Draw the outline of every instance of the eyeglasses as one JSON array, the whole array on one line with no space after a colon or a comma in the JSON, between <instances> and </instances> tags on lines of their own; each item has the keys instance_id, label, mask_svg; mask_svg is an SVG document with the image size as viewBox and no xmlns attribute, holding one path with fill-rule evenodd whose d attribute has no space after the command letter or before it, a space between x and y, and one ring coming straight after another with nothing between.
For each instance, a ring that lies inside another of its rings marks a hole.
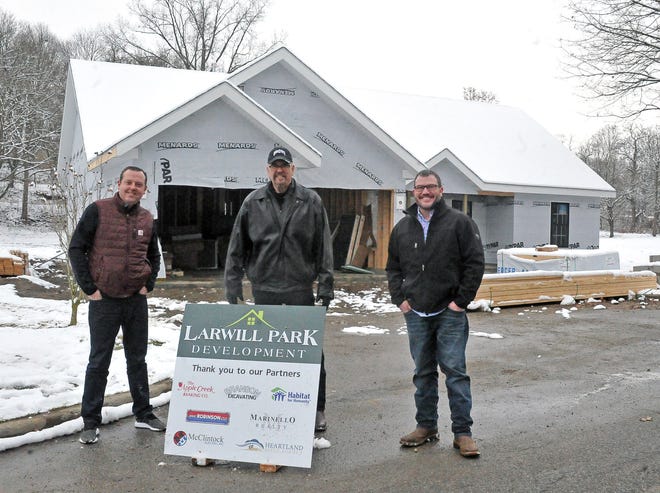
<instances>
[{"instance_id":1,"label":"eyeglasses","mask_svg":"<svg viewBox=\"0 0 660 493\"><path fill-rule=\"evenodd\" d=\"M436 184L430 184L428 185L416 185L412 188L417 191L422 191L426 189L430 191L434 191L440 186Z\"/></svg>"},{"instance_id":2,"label":"eyeglasses","mask_svg":"<svg viewBox=\"0 0 660 493\"><path fill-rule=\"evenodd\" d=\"M278 162L275 162L269 165L270 168L290 168L290 164L289 164L282 161Z\"/></svg>"}]
</instances>

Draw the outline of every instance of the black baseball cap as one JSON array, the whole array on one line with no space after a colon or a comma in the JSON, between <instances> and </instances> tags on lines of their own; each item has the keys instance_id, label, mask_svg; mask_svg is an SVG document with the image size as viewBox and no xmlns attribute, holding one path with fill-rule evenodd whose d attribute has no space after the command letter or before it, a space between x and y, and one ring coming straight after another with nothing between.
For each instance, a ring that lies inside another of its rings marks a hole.
<instances>
[{"instance_id":1,"label":"black baseball cap","mask_svg":"<svg viewBox=\"0 0 660 493\"><path fill-rule=\"evenodd\" d=\"M267 163L272 164L276 161L283 161L290 165L292 162L292 157L290 151L284 147L279 146L274 148L269 152L268 157Z\"/></svg>"}]
</instances>

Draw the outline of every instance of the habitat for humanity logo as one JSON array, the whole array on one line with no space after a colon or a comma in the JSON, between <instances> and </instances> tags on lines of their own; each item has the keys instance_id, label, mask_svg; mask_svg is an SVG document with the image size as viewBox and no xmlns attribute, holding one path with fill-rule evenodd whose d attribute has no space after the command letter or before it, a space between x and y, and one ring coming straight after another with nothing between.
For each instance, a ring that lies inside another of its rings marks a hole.
<instances>
[{"instance_id":1,"label":"habitat for humanity logo","mask_svg":"<svg viewBox=\"0 0 660 493\"><path fill-rule=\"evenodd\" d=\"M264 450L264 445L256 439L251 439L246 441L241 444L236 444L236 446L245 450L253 451L258 452Z\"/></svg>"},{"instance_id":2,"label":"habitat for humanity logo","mask_svg":"<svg viewBox=\"0 0 660 493\"><path fill-rule=\"evenodd\" d=\"M230 418L230 413L226 412L205 411L193 410L188 410L186 416L186 421L193 422L211 424L228 425Z\"/></svg>"},{"instance_id":3,"label":"habitat for humanity logo","mask_svg":"<svg viewBox=\"0 0 660 493\"><path fill-rule=\"evenodd\" d=\"M273 401L280 402L298 403L305 404L309 404L311 399L311 394L302 392L290 392L285 390L280 387L276 387L271 390L271 397Z\"/></svg>"}]
</instances>

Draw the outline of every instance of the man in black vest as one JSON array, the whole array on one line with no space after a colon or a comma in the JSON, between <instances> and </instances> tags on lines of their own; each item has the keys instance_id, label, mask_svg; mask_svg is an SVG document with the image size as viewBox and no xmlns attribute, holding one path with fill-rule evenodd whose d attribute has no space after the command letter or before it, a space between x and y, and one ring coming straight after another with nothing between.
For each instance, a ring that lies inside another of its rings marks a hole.
<instances>
[{"instance_id":1,"label":"man in black vest","mask_svg":"<svg viewBox=\"0 0 660 493\"><path fill-rule=\"evenodd\" d=\"M317 193L302 186L293 179L295 168L290 151L283 147L275 147L268 155L266 171L270 180L269 184L250 193L242 204L234 225L228 249L225 271L226 298L232 305L243 299L242 280L245 275L251 281L255 305L291 305L312 306L317 300L327 307L333 297L333 267L332 244L326 211ZM318 395L315 431L326 430L325 407L325 394L326 374L322 355ZM316 298L312 286L318 280L318 288Z\"/></svg>"},{"instance_id":2,"label":"man in black vest","mask_svg":"<svg viewBox=\"0 0 660 493\"><path fill-rule=\"evenodd\" d=\"M69 257L76 280L89 299L90 354L86 372L81 410L84 426L79 441L85 444L97 443L99 433L98 427L102 422L102 410L108 373L118 331L122 327L123 343L130 391L133 401L132 411L136 418L135 427L159 431L165 431L165 425L153 414L149 396L149 386L146 361L148 334L148 312L146 294L153 290L160 265L160 256L153 216L149 211L140 206L140 200L147 191L147 174L139 167L129 166L122 171L118 183L118 192L111 198L96 201L86 208L73 234L69 248Z\"/></svg>"}]
</instances>

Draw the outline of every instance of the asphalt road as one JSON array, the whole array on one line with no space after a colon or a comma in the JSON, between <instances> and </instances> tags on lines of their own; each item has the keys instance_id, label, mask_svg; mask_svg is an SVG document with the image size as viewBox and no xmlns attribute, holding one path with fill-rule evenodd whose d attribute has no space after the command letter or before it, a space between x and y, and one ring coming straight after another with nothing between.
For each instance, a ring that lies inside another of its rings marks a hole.
<instances>
[{"instance_id":1,"label":"asphalt road","mask_svg":"<svg viewBox=\"0 0 660 493\"><path fill-rule=\"evenodd\" d=\"M134 428L132 418L103 426L98 444L83 447L73 435L0 453L0 492L264 492L268 491L323 492L647 492L660 493L660 301L644 309L637 301L607 306L606 311L583 307L567 318L555 313L559 306L505 309L499 314L474 312L470 317L472 331L502 334L502 340L471 336L468 349L469 370L473 384L473 434L483 454L478 460L463 459L452 447L446 399L441 397L440 440L416 449L401 449L398 443L399 437L415 428L410 359L401 315L395 313L328 317L325 346L328 380L327 437L332 447L314 451L311 469L285 467L274 473L262 473L256 464L238 463L195 468L189 458L163 455L164 435ZM342 327L366 325L390 329L388 334L364 336L341 333ZM167 406L156 410L161 417L167 416Z\"/></svg>"}]
</instances>

